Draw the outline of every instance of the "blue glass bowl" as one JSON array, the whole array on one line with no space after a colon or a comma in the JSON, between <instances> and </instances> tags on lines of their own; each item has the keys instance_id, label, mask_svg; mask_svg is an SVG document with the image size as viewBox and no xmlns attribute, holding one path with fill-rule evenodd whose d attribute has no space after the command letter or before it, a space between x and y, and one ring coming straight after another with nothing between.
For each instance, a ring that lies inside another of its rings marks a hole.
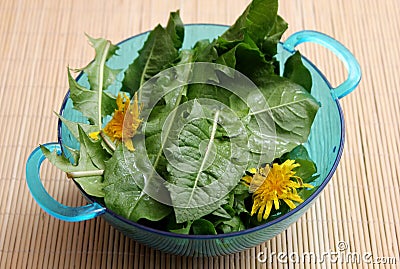
<instances>
[{"instance_id":1,"label":"blue glass bowl","mask_svg":"<svg viewBox=\"0 0 400 269\"><path fill-rule=\"evenodd\" d=\"M270 239L284 230L290 225L299 219L315 200L329 181L338 165L344 145L344 121L339 99L343 97L355 89L361 78L361 73L359 65L352 54L342 45L337 41L330 37L314 31L301 31L290 36L285 42L278 45L278 58L282 73L285 60L294 53L297 45L304 42L314 42L327 48L337 55L344 63L348 71L348 76L345 82L334 89L320 71L307 59L303 58L304 65L310 70L313 79L312 94L320 103L321 107L317 114L306 146L312 159L316 162L320 176L316 183L316 190L312 195L296 208L266 224L242 231L227 234L213 235L182 235L154 229L128 220L118 215L87 194L80 188L82 193L90 204L85 206L73 208L60 204L51 197L44 188L39 176L40 167L42 162L45 158L39 148L35 149L27 161L26 172L27 183L32 195L40 206L46 211L53 216L66 221L81 221L90 219L101 215L109 223L126 235L142 243L159 250L177 255L200 256L209 256L229 254L253 247ZM138 51L142 46L148 36L148 32L133 37L120 43L119 55L110 59L109 63L111 67L124 69L138 55ZM190 48L197 41L203 39L212 39L223 33L228 27L220 25L196 24L185 26L185 37L184 48ZM60 121L58 132L59 142L44 144L51 150L56 150L68 156L67 147L78 148L78 143ZM85 122L85 118L72 108L72 103L68 92L62 104L60 113L67 119ZM85 76L80 75L77 79L79 83L86 84ZM116 92L120 85L116 85Z\"/></svg>"}]
</instances>

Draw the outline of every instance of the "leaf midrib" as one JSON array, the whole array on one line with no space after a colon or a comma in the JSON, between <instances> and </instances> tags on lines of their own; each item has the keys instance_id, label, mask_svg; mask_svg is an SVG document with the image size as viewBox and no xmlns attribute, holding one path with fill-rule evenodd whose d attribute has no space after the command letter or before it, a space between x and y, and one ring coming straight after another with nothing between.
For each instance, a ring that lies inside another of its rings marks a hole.
<instances>
[{"instance_id":1,"label":"leaf midrib","mask_svg":"<svg viewBox=\"0 0 400 269\"><path fill-rule=\"evenodd\" d=\"M100 59L100 66L98 70L98 79L99 77L98 86L98 118L99 130L101 130L102 124L102 110L101 112L102 104L102 94L104 79L104 73L105 63L107 59L108 52L110 48L110 41L107 41L102 55Z\"/></svg>"},{"instance_id":2,"label":"leaf midrib","mask_svg":"<svg viewBox=\"0 0 400 269\"><path fill-rule=\"evenodd\" d=\"M209 141L202 161L198 170L191 194L188 201L187 205L190 205L192 199L196 188L197 188L198 182L200 178L200 176L203 170L207 160L210 153L210 150L215 138L216 131L218 124L219 111L217 110L214 116L213 124L211 132Z\"/></svg>"},{"instance_id":3,"label":"leaf midrib","mask_svg":"<svg viewBox=\"0 0 400 269\"><path fill-rule=\"evenodd\" d=\"M276 109L287 106L291 106L291 105L306 101L307 101L307 98L304 98L304 99L293 101L275 106L266 108L255 112L250 113L249 115L255 115L266 112L275 110Z\"/></svg>"}]
</instances>

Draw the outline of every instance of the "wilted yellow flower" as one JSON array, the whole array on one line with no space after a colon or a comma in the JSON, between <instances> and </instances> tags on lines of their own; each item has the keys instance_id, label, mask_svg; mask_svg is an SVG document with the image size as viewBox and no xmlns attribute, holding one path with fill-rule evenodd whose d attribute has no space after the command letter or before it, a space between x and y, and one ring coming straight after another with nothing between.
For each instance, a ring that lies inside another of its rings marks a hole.
<instances>
[{"instance_id":1,"label":"wilted yellow flower","mask_svg":"<svg viewBox=\"0 0 400 269\"><path fill-rule=\"evenodd\" d=\"M117 141L123 141L125 145L130 151L134 150L132 139L136 132L142 120L139 117L140 112L140 108L138 102L137 94L135 93L134 97L134 101L131 105L129 97L125 93L123 97L120 93L116 100L117 105L118 109L116 109L114 113L112 118L105 127L103 131L113 142Z\"/></svg>"},{"instance_id":2,"label":"wilted yellow flower","mask_svg":"<svg viewBox=\"0 0 400 269\"><path fill-rule=\"evenodd\" d=\"M242 178L249 186L249 191L253 193L253 204L251 214L252 216L258 211L257 218L259 222L263 219L267 220L273 206L278 210L280 201L281 199L293 210L296 206L294 202L303 202L303 199L297 194L297 189L305 187L309 188L313 188L312 185L303 183L301 177L295 176L296 172L292 170L301 165L292 160L287 160L281 164L274 163L271 168L268 164L264 167L257 169L252 168L249 172L253 174L252 176L247 175Z\"/></svg>"}]
</instances>

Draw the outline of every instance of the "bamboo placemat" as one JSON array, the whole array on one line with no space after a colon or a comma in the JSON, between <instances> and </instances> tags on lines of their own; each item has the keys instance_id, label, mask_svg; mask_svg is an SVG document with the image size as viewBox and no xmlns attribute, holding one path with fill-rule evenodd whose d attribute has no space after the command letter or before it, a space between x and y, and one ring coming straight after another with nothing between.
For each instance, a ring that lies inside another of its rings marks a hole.
<instances>
[{"instance_id":1,"label":"bamboo placemat","mask_svg":"<svg viewBox=\"0 0 400 269\"><path fill-rule=\"evenodd\" d=\"M66 66L83 67L93 56L92 48L87 43L84 32L96 37L105 37L116 43L126 38L152 28L158 23L165 24L169 11L180 9L184 23L197 22L231 24L249 2L242 0L179 0L115 1L95 0L73 1L33 0L0 0L0 209L0 268L310 268L350 268L379 267L367 261L338 263L324 257L324 253L334 251L347 246L347 252L356 253L374 258L382 257L381 262L395 262L384 267L399 268L400 224L400 154L400 100L399 61L400 25L399 20L400 2L396 0L377 1L373 0L342 0L280 1L280 13L289 23L288 35L298 30L311 29L325 33L340 41L352 51L361 64L364 78L357 90L341 100L346 122L346 144L342 159L335 175L312 208L298 221L281 234L266 243L244 252L222 257L206 258L192 258L172 256L147 248L124 236L109 225L101 218L79 223L69 223L57 220L44 213L32 199L25 183L25 162L31 151L40 143L55 141L57 120L52 111L58 111L67 88ZM75 186L60 172L49 165L44 165L41 175L46 188L59 202L76 207L85 203ZM344 80L346 73L341 63L326 50L317 46L299 46L303 53L317 65L334 85ZM286 253L286 260L309 253L315 253L321 261L285 264L277 257L280 252ZM256 258L273 257L263 263Z\"/></svg>"}]
</instances>

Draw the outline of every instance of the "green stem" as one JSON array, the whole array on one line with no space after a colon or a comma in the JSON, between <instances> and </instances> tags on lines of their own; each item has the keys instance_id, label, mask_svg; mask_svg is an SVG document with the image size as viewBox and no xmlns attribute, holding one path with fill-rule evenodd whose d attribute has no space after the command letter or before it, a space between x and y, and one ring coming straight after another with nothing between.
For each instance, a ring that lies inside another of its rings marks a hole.
<instances>
[{"instance_id":1,"label":"green stem","mask_svg":"<svg viewBox=\"0 0 400 269\"><path fill-rule=\"evenodd\" d=\"M103 131L100 131L100 135L103 140L108 147L114 152L115 152L116 148L115 144L105 135Z\"/></svg>"},{"instance_id":2,"label":"green stem","mask_svg":"<svg viewBox=\"0 0 400 269\"><path fill-rule=\"evenodd\" d=\"M104 75L104 68L110 46L111 45L109 41L107 41L106 45L103 52L100 62L100 66L98 70L98 76L99 80L98 87L99 87L98 92L98 118L99 130L101 130L102 124L102 113L101 109L102 105L102 93L103 87L104 81L103 83Z\"/></svg>"},{"instance_id":3,"label":"green stem","mask_svg":"<svg viewBox=\"0 0 400 269\"><path fill-rule=\"evenodd\" d=\"M104 170L90 170L88 171L83 171L67 172L67 177L70 178L76 178L87 177L96 176L100 176L104 174Z\"/></svg>"}]
</instances>

